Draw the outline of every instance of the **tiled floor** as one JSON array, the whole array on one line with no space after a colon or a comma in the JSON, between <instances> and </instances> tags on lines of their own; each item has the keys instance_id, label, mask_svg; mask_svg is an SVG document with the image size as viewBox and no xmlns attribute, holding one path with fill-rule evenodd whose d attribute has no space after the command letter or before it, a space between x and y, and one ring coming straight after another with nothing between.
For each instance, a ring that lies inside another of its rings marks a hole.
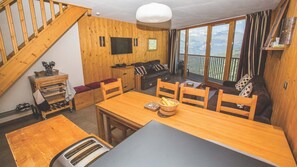
<instances>
[{"instance_id":1,"label":"tiled floor","mask_svg":"<svg viewBox=\"0 0 297 167\"><path fill-rule=\"evenodd\" d=\"M37 120L33 117L29 117L27 118L5 126L0 127L0 160L1 166L13 167L16 166L6 139L5 134L15 130L35 123L41 121L41 119ZM77 111L73 111L72 113L68 111L63 111L57 114L62 114L88 133L92 133L93 134L98 135L95 109L95 105L94 105L87 108ZM186 81L179 76L173 76L169 82L173 83L177 81L181 83L181 82ZM155 92L156 88L154 87L149 89L141 91L144 93L152 95L155 95ZM50 116L47 117L53 117L56 115L54 114Z\"/></svg>"}]
</instances>

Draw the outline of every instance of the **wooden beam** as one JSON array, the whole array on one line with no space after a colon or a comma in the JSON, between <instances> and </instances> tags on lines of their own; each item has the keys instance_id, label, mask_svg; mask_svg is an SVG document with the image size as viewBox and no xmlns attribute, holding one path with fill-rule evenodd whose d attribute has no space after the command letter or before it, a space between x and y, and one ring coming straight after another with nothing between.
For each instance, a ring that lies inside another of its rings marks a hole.
<instances>
[{"instance_id":1,"label":"wooden beam","mask_svg":"<svg viewBox=\"0 0 297 167\"><path fill-rule=\"evenodd\" d=\"M17 5L18 7L20 20L22 29L23 37L25 45L26 44L28 43L28 36L26 24L25 19L23 8L23 5L22 0L17 0Z\"/></svg>"},{"instance_id":2,"label":"wooden beam","mask_svg":"<svg viewBox=\"0 0 297 167\"><path fill-rule=\"evenodd\" d=\"M35 11L34 4L33 0L29 0L29 4L31 16L33 28L35 37L38 35L38 29L37 24Z\"/></svg>"},{"instance_id":3,"label":"wooden beam","mask_svg":"<svg viewBox=\"0 0 297 167\"><path fill-rule=\"evenodd\" d=\"M212 26L209 25L207 31L206 49L205 61L204 68L205 68L204 71L204 82L207 83L208 83L209 67L210 56L211 44L212 27Z\"/></svg>"},{"instance_id":4,"label":"wooden beam","mask_svg":"<svg viewBox=\"0 0 297 167\"><path fill-rule=\"evenodd\" d=\"M210 25L212 26L216 25L230 23L228 22L239 20L246 19L246 16L240 16L238 17L232 18L220 20L207 23L200 24L186 27L178 29L178 30L182 30L194 28L202 27Z\"/></svg>"},{"instance_id":5,"label":"wooden beam","mask_svg":"<svg viewBox=\"0 0 297 167\"><path fill-rule=\"evenodd\" d=\"M4 65L7 61L7 57L5 48L3 39L1 27L0 28L0 52L2 57L2 61Z\"/></svg>"},{"instance_id":6,"label":"wooden beam","mask_svg":"<svg viewBox=\"0 0 297 167\"><path fill-rule=\"evenodd\" d=\"M230 21L229 28L228 37L227 46L226 59L224 70L224 75L223 80L225 81L229 79L230 66L231 62L232 54L234 39L235 23L237 22L233 21L231 23Z\"/></svg>"},{"instance_id":7,"label":"wooden beam","mask_svg":"<svg viewBox=\"0 0 297 167\"><path fill-rule=\"evenodd\" d=\"M63 10L63 4L61 3L59 3L59 10L61 15L64 11Z\"/></svg>"},{"instance_id":8,"label":"wooden beam","mask_svg":"<svg viewBox=\"0 0 297 167\"><path fill-rule=\"evenodd\" d=\"M0 2L0 10L5 7L9 5L11 4L9 3L11 3L16 0L2 0L4 1Z\"/></svg>"},{"instance_id":9,"label":"wooden beam","mask_svg":"<svg viewBox=\"0 0 297 167\"><path fill-rule=\"evenodd\" d=\"M184 62L184 69L183 78L186 79L187 77L187 72L188 58L188 43L189 35L189 31L187 28L185 35L185 47Z\"/></svg>"},{"instance_id":10,"label":"wooden beam","mask_svg":"<svg viewBox=\"0 0 297 167\"><path fill-rule=\"evenodd\" d=\"M47 26L46 12L45 11L44 0L40 0L40 8L42 16L43 27L46 28Z\"/></svg>"},{"instance_id":11,"label":"wooden beam","mask_svg":"<svg viewBox=\"0 0 297 167\"><path fill-rule=\"evenodd\" d=\"M65 10L64 14L59 17L53 22L45 29L39 34L37 38L32 39L28 45L27 45L15 55L5 64L1 67L0 72L0 96L27 70L51 47L77 20L87 12L87 9L78 7L72 6Z\"/></svg>"},{"instance_id":12,"label":"wooden beam","mask_svg":"<svg viewBox=\"0 0 297 167\"><path fill-rule=\"evenodd\" d=\"M49 3L50 3L50 7L52 19L54 22L55 18L55 15L54 4L52 0L50 0Z\"/></svg>"},{"instance_id":13,"label":"wooden beam","mask_svg":"<svg viewBox=\"0 0 297 167\"><path fill-rule=\"evenodd\" d=\"M15 55L18 51L18 45L15 32L14 25L11 12L11 9L9 5L5 6L5 8L7 19L10 32L11 39L13 47L13 48Z\"/></svg>"}]
</instances>

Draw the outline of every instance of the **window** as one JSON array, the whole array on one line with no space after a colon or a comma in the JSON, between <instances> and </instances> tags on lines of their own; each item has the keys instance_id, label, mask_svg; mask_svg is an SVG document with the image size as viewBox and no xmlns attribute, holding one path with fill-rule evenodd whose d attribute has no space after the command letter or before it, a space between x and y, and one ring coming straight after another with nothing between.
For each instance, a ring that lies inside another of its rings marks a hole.
<instances>
[{"instance_id":1,"label":"window","mask_svg":"<svg viewBox=\"0 0 297 167\"><path fill-rule=\"evenodd\" d=\"M180 33L180 48L179 61L184 60L185 48L185 38L186 30L181 30Z\"/></svg>"},{"instance_id":2,"label":"window","mask_svg":"<svg viewBox=\"0 0 297 167\"><path fill-rule=\"evenodd\" d=\"M188 77L191 78L195 79L195 77L197 77L201 76L202 79L204 74L204 67L206 50L207 30L207 26L204 27L200 27L191 29L189 29L189 36L188 55L188 66L189 72L190 72Z\"/></svg>"},{"instance_id":3,"label":"window","mask_svg":"<svg viewBox=\"0 0 297 167\"><path fill-rule=\"evenodd\" d=\"M239 63L240 55L242 44L245 28L245 26L246 20L237 20L235 26L234 36L233 47L232 51L230 67L229 78L230 81L236 81L238 69Z\"/></svg>"}]
</instances>

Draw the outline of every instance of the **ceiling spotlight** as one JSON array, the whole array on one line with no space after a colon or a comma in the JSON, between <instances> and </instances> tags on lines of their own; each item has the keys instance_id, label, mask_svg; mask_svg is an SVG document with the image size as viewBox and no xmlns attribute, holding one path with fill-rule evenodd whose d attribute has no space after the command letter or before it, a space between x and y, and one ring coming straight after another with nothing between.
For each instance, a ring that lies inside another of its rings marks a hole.
<instances>
[{"instance_id":1,"label":"ceiling spotlight","mask_svg":"<svg viewBox=\"0 0 297 167\"><path fill-rule=\"evenodd\" d=\"M136 19L139 21L147 23L159 23L169 21L172 17L172 12L170 8L166 5L158 3L151 3L142 6L137 9L136 15Z\"/></svg>"}]
</instances>

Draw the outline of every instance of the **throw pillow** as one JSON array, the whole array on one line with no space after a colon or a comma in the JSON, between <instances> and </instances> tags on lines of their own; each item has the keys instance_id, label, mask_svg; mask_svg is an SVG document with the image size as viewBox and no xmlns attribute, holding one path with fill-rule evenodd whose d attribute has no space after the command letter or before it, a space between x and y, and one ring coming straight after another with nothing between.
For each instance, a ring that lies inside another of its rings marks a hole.
<instances>
[{"instance_id":1,"label":"throw pillow","mask_svg":"<svg viewBox=\"0 0 297 167\"><path fill-rule=\"evenodd\" d=\"M153 67L155 71L160 71L165 69L165 67L163 65L159 64L155 64Z\"/></svg>"},{"instance_id":2,"label":"throw pillow","mask_svg":"<svg viewBox=\"0 0 297 167\"><path fill-rule=\"evenodd\" d=\"M237 91L241 91L248 83L252 78L249 74L247 74L243 76L235 85L235 87Z\"/></svg>"},{"instance_id":3,"label":"throw pillow","mask_svg":"<svg viewBox=\"0 0 297 167\"><path fill-rule=\"evenodd\" d=\"M253 87L252 83L250 83L246 85L242 90L239 95L239 96L246 97L250 97L250 96L252 92ZM245 106L241 104L237 104L237 108L238 107L242 109L242 108Z\"/></svg>"},{"instance_id":4,"label":"throw pillow","mask_svg":"<svg viewBox=\"0 0 297 167\"><path fill-rule=\"evenodd\" d=\"M138 75L143 75L147 74L147 72L144 66L138 66L140 67L135 67L135 70Z\"/></svg>"}]
</instances>

